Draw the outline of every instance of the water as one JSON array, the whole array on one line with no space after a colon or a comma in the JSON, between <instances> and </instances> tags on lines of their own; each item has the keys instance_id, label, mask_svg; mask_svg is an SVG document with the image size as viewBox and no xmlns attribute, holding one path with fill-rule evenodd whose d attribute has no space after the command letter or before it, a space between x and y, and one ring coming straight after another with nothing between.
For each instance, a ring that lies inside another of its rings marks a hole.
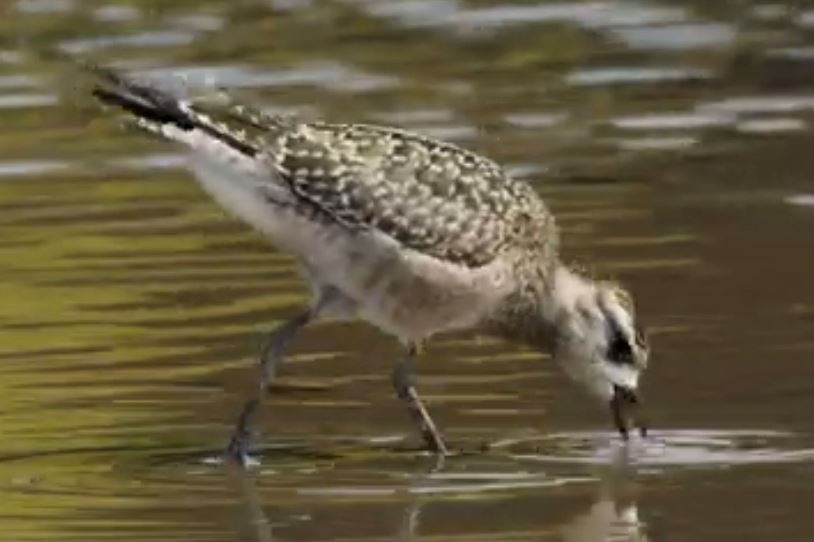
<instances>
[{"instance_id":1,"label":"water","mask_svg":"<svg viewBox=\"0 0 814 542\"><path fill-rule=\"evenodd\" d=\"M73 0L18 0L0 6L0 431L0 540L182 540L190 542L213 540L567 540L809 540L814 526L809 509L814 475L814 312L813 189L814 9L800 3L595 1L582 2L209 0L194 3ZM300 336L261 417L260 465L243 474L216 460L253 377L249 369L265 332L306 298L291 261L225 215L192 184L177 149L128 130L86 98L86 85L53 51L68 51L156 77L181 75L207 93L226 88L271 110L312 118L393 123L451 140L491 156L534 183L556 213L564 233L564 256L600 276L623 280L635 293L655 351L644 385L653 438L621 447L602 408L593 406L543 356L483 337L461 334L437 339L419 364L419 386L458 454L441 462L416 450L417 440L390 389L388 373L397 349L392 342L362 325L325 324Z\"/></svg>"}]
</instances>

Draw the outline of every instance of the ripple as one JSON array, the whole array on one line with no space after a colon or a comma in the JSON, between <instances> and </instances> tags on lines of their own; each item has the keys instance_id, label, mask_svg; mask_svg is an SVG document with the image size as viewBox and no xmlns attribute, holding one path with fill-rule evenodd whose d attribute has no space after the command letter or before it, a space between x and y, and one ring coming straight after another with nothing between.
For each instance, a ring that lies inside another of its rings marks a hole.
<instances>
[{"instance_id":1,"label":"ripple","mask_svg":"<svg viewBox=\"0 0 814 542\"><path fill-rule=\"evenodd\" d=\"M802 46L798 47L783 47L769 50L766 52L766 56L772 58L777 58L796 61L809 61L814 60L814 47L808 46Z\"/></svg>"},{"instance_id":2,"label":"ripple","mask_svg":"<svg viewBox=\"0 0 814 542\"><path fill-rule=\"evenodd\" d=\"M759 4L750 8L750 15L755 19L760 21L769 22L781 21L788 18L791 13L790 7L785 5L768 3L770 4Z\"/></svg>"},{"instance_id":3,"label":"ripple","mask_svg":"<svg viewBox=\"0 0 814 542\"><path fill-rule=\"evenodd\" d=\"M5 177L29 176L55 172L67 169L72 165L68 162L52 160L32 160L30 161L16 161L0 162L0 178Z\"/></svg>"},{"instance_id":4,"label":"ripple","mask_svg":"<svg viewBox=\"0 0 814 542\"><path fill-rule=\"evenodd\" d=\"M725 48L730 47L735 40L736 34L735 30L728 25L717 23L696 23L692 24L667 25L651 27L637 27L617 29L613 32L632 49L679 51L698 49Z\"/></svg>"},{"instance_id":5,"label":"ripple","mask_svg":"<svg viewBox=\"0 0 814 542\"><path fill-rule=\"evenodd\" d=\"M146 48L178 46L191 44L195 38L195 33L177 30L156 30L124 35L110 36L101 36L61 41L58 47L65 53L76 54L85 54L102 49L113 47Z\"/></svg>"},{"instance_id":6,"label":"ripple","mask_svg":"<svg viewBox=\"0 0 814 542\"><path fill-rule=\"evenodd\" d=\"M814 27L814 10L807 10L800 13L799 14L795 22L800 26L808 28Z\"/></svg>"},{"instance_id":7,"label":"ripple","mask_svg":"<svg viewBox=\"0 0 814 542\"><path fill-rule=\"evenodd\" d=\"M459 142L475 139L478 135L478 131L474 126L464 125L434 125L420 126L412 126L413 130L426 136L446 141Z\"/></svg>"},{"instance_id":8,"label":"ripple","mask_svg":"<svg viewBox=\"0 0 814 542\"><path fill-rule=\"evenodd\" d=\"M97 20L103 22L127 22L137 20L141 14L139 10L132 6L122 5L110 4L98 7L93 13L93 17Z\"/></svg>"},{"instance_id":9,"label":"ripple","mask_svg":"<svg viewBox=\"0 0 814 542\"><path fill-rule=\"evenodd\" d=\"M435 24L442 24L454 17L460 10L460 4L454 0L442 0L431 2L423 0L401 0L397 1L385 1L367 2L364 6L368 13L374 16L393 20L406 26L427 26Z\"/></svg>"},{"instance_id":10,"label":"ripple","mask_svg":"<svg viewBox=\"0 0 814 542\"><path fill-rule=\"evenodd\" d=\"M402 436L359 438L350 437L318 439L320 443L291 440L258 450L259 460L252 459L251 470L263 476L274 475L275 481L273 493L284 498L358 499L403 495L446 495L465 494L472 495L555 487L596 481L593 474L543 472L536 468L527 469L510 455L463 451L447 458L440 458L426 452L402 447ZM158 458L148 458L130 463L125 469L146 484L159 485L163 489L200 485L231 466L218 455L208 452L167 453Z\"/></svg>"},{"instance_id":11,"label":"ripple","mask_svg":"<svg viewBox=\"0 0 814 542\"><path fill-rule=\"evenodd\" d=\"M416 110L401 110L381 112L373 115L376 120L386 123L396 125L410 125L420 123L441 123L450 122L455 119L453 113L448 109L420 109Z\"/></svg>"},{"instance_id":12,"label":"ripple","mask_svg":"<svg viewBox=\"0 0 814 542\"><path fill-rule=\"evenodd\" d=\"M304 64L286 69L262 69L246 66L235 65L179 66L142 70L137 76L161 80L178 79L191 86L212 86L236 88L260 88L308 85L326 88L333 90L363 92L395 87L399 84L398 78L386 75L372 74L358 70L337 62L317 62Z\"/></svg>"},{"instance_id":13,"label":"ripple","mask_svg":"<svg viewBox=\"0 0 814 542\"><path fill-rule=\"evenodd\" d=\"M617 434L608 432L561 433L544 436L537 439L506 441L495 445L515 451L512 457L539 462L565 464L612 464L620 461L636 466L655 467L714 466L790 463L814 461L814 450L799 434L777 431L749 430L670 430L653 432L647 440L635 439L628 444L621 443ZM530 448L535 451L529 452L522 450Z\"/></svg>"},{"instance_id":14,"label":"ripple","mask_svg":"<svg viewBox=\"0 0 814 542\"><path fill-rule=\"evenodd\" d=\"M690 112L692 113L678 113L650 114L634 116L617 117L610 120L610 124L616 128L630 130L673 130L696 129L725 126L733 123L735 119L733 115L721 113Z\"/></svg>"},{"instance_id":15,"label":"ripple","mask_svg":"<svg viewBox=\"0 0 814 542\"><path fill-rule=\"evenodd\" d=\"M766 119L752 119L739 122L736 126L736 131L743 133L760 135L761 134L772 134L790 132L798 132L806 129L807 125L803 120L794 118L768 118Z\"/></svg>"},{"instance_id":16,"label":"ripple","mask_svg":"<svg viewBox=\"0 0 814 542\"><path fill-rule=\"evenodd\" d=\"M23 59L23 55L21 52L13 50L0 50L0 64L17 64L21 63Z\"/></svg>"},{"instance_id":17,"label":"ripple","mask_svg":"<svg viewBox=\"0 0 814 542\"><path fill-rule=\"evenodd\" d=\"M550 113L540 112L517 112L505 115L504 120L510 124L521 128L534 129L550 128L562 124L569 119L569 114L565 112L554 112Z\"/></svg>"},{"instance_id":18,"label":"ripple","mask_svg":"<svg viewBox=\"0 0 814 542\"><path fill-rule=\"evenodd\" d=\"M648 68L629 66L631 67L614 67L577 69L566 75L566 83L577 86L594 86L628 84L657 83L711 79L713 75L711 71L702 69L682 68Z\"/></svg>"},{"instance_id":19,"label":"ripple","mask_svg":"<svg viewBox=\"0 0 814 542\"><path fill-rule=\"evenodd\" d=\"M183 154L171 153L161 153L142 156L113 158L108 161L109 166L116 168L121 168L131 170L151 170L174 169L184 168L187 164L187 156Z\"/></svg>"},{"instance_id":20,"label":"ripple","mask_svg":"<svg viewBox=\"0 0 814 542\"><path fill-rule=\"evenodd\" d=\"M51 94L2 94L0 97L0 109L7 109L30 108L56 106L59 102L58 96Z\"/></svg>"},{"instance_id":21,"label":"ripple","mask_svg":"<svg viewBox=\"0 0 814 542\"><path fill-rule=\"evenodd\" d=\"M313 3L313 0L267 0L267 4L273 9L279 11L294 11L312 7Z\"/></svg>"},{"instance_id":22,"label":"ripple","mask_svg":"<svg viewBox=\"0 0 814 542\"><path fill-rule=\"evenodd\" d=\"M634 138L620 139L616 141L619 148L623 150L636 151L657 151L678 150L687 149L697 144L698 140L692 137L643 137L641 138Z\"/></svg>"},{"instance_id":23,"label":"ripple","mask_svg":"<svg viewBox=\"0 0 814 542\"><path fill-rule=\"evenodd\" d=\"M734 114L775 113L785 113L810 110L814 109L814 95L766 95L764 96L747 96L730 98L698 105L695 110L706 112L712 112Z\"/></svg>"},{"instance_id":24,"label":"ripple","mask_svg":"<svg viewBox=\"0 0 814 542\"><path fill-rule=\"evenodd\" d=\"M68 12L74 10L76 3L72 0L18 0L15 6L17 11L28 14L51 14Z\"/></svg>"},{"instance_id":25,"label":"ripple","mask_svg":"<svg viewBox=\"0 0 814 542\"><path fill-rule=\"evenodd\" d=\"M814 194L804 194L803 193L790 196L785 199L786 203L793 205L802 206L809 206L814 207Z\"/></svg>"},{"instance_id":26,"label":"ripple","mask_svg":"<svg viewBox=\"0 0 814 542\"><path fill-rule=\"evenodd\" d=\"M222 18L213 15L199 14L186 14L172 17L166 21L173 26L193 31L210 32L221 30L224 26L225 22Z\"/></svg>"},{"instance_id":27,"label":"ripple","mask_svg":"<svg viewBox=\"0 0 814 542\"><path fill-rule=\"evenodd\" d=\"M687 20L687 13L683 8L657 7L638 2L602 1L543 3L535 5L502 5L467 9L455 0L432 1L421 0L365 2L365 9L372 15L393 20L405 26L442 26L467 30L481 30L498 29L508 26L553 23L568 23L591 29L600 29L634 25L649 25L675 23Z\"/></svg>"},{"instance_id":28,"label":"ripple","mask_svg":"<svg viewBox=\"0 0 814 542\"><path fill-rule=\"evenodd\" d=\"M13 74L9 75L4 75L0 76L0 89L10 89L35 88L44 85L44 78L35 75L19 74Z\"/></svg>"}]
</instances>

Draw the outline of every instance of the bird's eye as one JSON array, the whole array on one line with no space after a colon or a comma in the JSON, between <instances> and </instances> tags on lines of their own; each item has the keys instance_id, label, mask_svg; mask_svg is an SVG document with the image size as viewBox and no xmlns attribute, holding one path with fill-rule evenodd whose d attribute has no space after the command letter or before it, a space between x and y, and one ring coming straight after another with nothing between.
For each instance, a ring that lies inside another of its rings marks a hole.
<instances>
[{"instance_id":1,"label":"bird's eye","mask_svg":"<svg viewBox=\"0 0 814 542\"><path fill-rule=\"evenodd\" d=\"M607 358L612 362L622 364L633 364L633 355L630 343L621 332L615 329L608 347Z\"/></svg>"},{"instance_id":2,"label":"bird's eye","mask_svg":"<svg viewBox=\"0 0 814 542\"><path fill-rule=\"evenodd\" d=\"M601 305L600 306L603 312L605 328L608 340L607 345L606 357L610 362L622 365L630 365L634 363L633 354L633 347L631 343L631 338L623 331L623 327L613 312Z\"/></svg>"}]
</instances>

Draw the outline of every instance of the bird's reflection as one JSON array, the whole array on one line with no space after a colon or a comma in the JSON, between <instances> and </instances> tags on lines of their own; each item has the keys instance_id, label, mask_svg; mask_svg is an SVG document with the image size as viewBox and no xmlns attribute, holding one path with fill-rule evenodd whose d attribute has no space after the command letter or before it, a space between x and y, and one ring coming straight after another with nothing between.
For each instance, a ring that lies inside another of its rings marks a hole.
<instances>
[{"instance_id":1,"label":"bird's reflection","mask_svg":"<svg viewBox=\"0 0 814 542\"><path fill-rule=\"evenodd\" d=\"M253 472L235 464L226 463L225 467L230 481L234 487L234 491L239 495L239 515L236 522L238 533L237 540L242 540L254 542L273 542L272 525L264 509L257 491Z\"/></svg>"},{"instance_id":2,"label":"bird's reflection","mask_svg":"<svg viewBox=\"0 0 814 542\"><path fill-rule=\"evenodd\" d=\"M409 542L417 539L417 534L419 527L421 514L429 497L414 493L414 496L402 515L402 522L397 536L395 540L399 542ZM416 480L412 485L414 486L421 486L430 480L431 475L443 472L446 464L446 458L442 455L437 455L432 461L428 463L426 469Z\"/></svg>"},{"instance_id":3,"label":"bird's reflection","mask_svg":"<svg viewBox=\"0 0 814 542\"><path fill-rule=\"evenodd\" d=\"M636 496L636 481L635 470L631 463L631 447L624 445L615 449L609 463L598 467L597 476L599 480L596 498L588 510L571 518L560 530L563 540L569 542L627 541L634 542L649 542L644 523L640 520Z\"/></svg>"},{"instance_id":4,"label":"bird's reflection","mask_svg":"<svg viewBox=\"0 0 814 542\"><path fill-rule=\"evenodd\" d=\"M635 480L632 472L626 469L620 469L620 465L612 465L601 470L596 498L588 510L573 517L560 529L562 540L569 542L595 542L616 541L649 542L644 523L640 519L636 496Z\"/></svg>"},{"instance_id":5,"label":"bird's reflection","mask_svg":"<svg viewBox=\"0 0 814 542\"><path fill-rule=\"evenodd\" d=\"M640 519L636 499L635 474L630 464L629 448L620 446L609 465L602 466L597 473L598 479L596 498L587 510L576 515L556 530L560 533L561 539L567 542L605 542L609 541L650 542L643 523ZM429 505L427 498L418 496L404 511L402 525L396 540L400 542L416 541L420 539L419 527L420 523L419 518L424 507ZM442 461L426 474L425 479L434 474L443 472L444 462ZM423 481L420 477L415 485L420 485Z\"/></svg>"},{"instance_id":6,"label":"bird's reflection","mask_svg":"<svg viewBox=\"0 0 814 542\"><path fill-rule=\"evenodd\" d=\"M635 473L629 466L626 453L622 448L611 464L602 466L597 473L596 495L589 507L573 516L559 526L546 527L545 532L557 532L561 540L568 542L605 542L609 541L650 542L644 523L640 520L637 502ZM433 477L444 472L450 461L429 458L415 475L406 492L410 496L392 536L394 542L409 542L421 540L422 536L431 536L431 533L421 533L422 513L435 502L432 494L420 490L433 481ZM273 542L272 526L257 492L253 471L237 468L229 470L229 477L240 497L239 540L259 542ZM494 538L479 536L484 540L502 540L501 533L495 533Z\"/></svg>"}]
</instances>

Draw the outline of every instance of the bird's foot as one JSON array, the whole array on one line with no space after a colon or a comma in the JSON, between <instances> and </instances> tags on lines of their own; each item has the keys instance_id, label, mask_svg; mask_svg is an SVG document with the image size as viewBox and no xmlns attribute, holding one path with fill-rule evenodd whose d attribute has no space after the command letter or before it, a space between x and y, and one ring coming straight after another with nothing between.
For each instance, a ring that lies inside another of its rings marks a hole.
<instances>
[{"instance_id":1,"label":"bird's foot","mask_svg":"<svg viewBox=\"0 0 814 542\"><path fill-rule=\"evenodd\" d=\"M245 469L261 464L258 460L249 454L250 440L250 436L248 432L242 432L238 431L232 436L223 454L224 460Z\"/></svg>"},{"instance_id":2,"label":"bird's foot","mask_svg":"<svg viewBox=\"0 0 814 542\"><path fill-rule=\"evenodd\" d=\"M433 425L430 429L426 427L422 428L422 432L428 451L441 457L448 457L453 455L450 451L443 439Z\"/></svg>"}]
</instances>

